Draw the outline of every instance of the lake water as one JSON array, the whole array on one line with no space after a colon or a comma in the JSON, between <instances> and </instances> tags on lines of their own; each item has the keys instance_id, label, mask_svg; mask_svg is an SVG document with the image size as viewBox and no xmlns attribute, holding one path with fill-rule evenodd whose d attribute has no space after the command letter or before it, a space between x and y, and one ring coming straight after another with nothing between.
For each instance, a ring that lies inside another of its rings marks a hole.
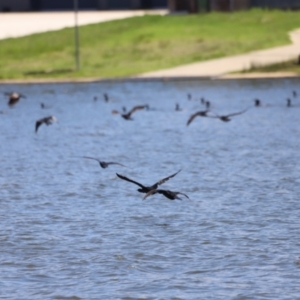
<instances>
[{"instance_id":1,"label":"lake water","mask_svg":"<svg viewBox=\"0 0 300 300\"><path fill-rule=\"evenodd\" d=\"M7 98L2 96L0 120L1 126L0 144L1 156L0 189L0 299L273 299L300 299L300 90L299 79L273 79L269 80L242 80L130 81L56 84L0 85L0 94L16 90L27 96L12 108L7 107ZM149 186L180 169L181 172L159 187L186 193L191 199L170 201L159 193L143 200L144 194L137 192L138 185L118 179L116 172ZM236 116L226 123L214 118L197 117L188 127L185 123L192 113L205 108L200 102L201 97L211 100L211 110L217 114L237 112L249 107L246 113ZM147 103L151 109L134 112L132 121L127 121L110 111ZM35 120L54 114L59 121L50 126L43 125L34 133ZM112 165L103 170L96 161L85 159L80 156L91 156L107 161L116 161L128 167ZM265 107L254 107L254 98L260 98ZM103 93L107 93L111 99L107 104L103 99ZM286 107L287 97L292 99L293 107ZM175 111L176 102L182 107L182 111ZM296 90L299 96L293 97L292 90ZM41 101L49 108L41 109ZM194 100L188 100L187 93L193 96Z\"/></svg>"}]
</instances>

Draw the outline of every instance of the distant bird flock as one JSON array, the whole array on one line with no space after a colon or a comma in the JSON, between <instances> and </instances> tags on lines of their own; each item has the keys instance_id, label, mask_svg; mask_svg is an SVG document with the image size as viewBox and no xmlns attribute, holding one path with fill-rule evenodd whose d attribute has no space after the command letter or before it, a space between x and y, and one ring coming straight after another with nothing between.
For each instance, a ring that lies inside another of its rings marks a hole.
<instances>
[{"instance_id":1,"label":"distant bird flock","mask_svg":"<svg viewBox=\"0 0 300 300\"><path fill-rule=\"evenodd\" d=\"M160 194L170 200L174 200L176 199L183 200L179 196L181 195L189 199L189 197L185 193L163 189L159 189L158 187L170 179L176 176L181 170L163 178L152 185L148 186L142 184L116 172L116 176L124 181L130 182L140 187L136 191L145 194L144 199L156 194ZM197 111L191 114L188 119L186 125L189 126L195 119L197 117L216 118L224 122L229 122L233 116L241 115L247 112L249 108L244 109L240 111L231 113L225 115L221 115L211 111L211 102L200 97L200 103L205 106L205 109ZM131 110L127 112L125 107L122 108L123 112L122 113L117 110L112 110L112 114L120 114L124 120L133 120L132 114L143 109L150 110L149 105L140 105L134 106ZM27 99L23 94L16 92L8 92L4 95L8 97L8 105L11 109L19 102L21 98ZM86 156L79 156L78 158L88 159L97 161L102 169L106 169L111 165L115 165L123 167L128 167L121 163L112 161L107 162L94 157ZM57 122L57 118L52 115L38 119L35 123L35 133L37 133L42 124L48 125L47 126ZM265 107L269 105L263 104L260 99L254 99L254 107ZM293 106L291 98L286 98L286 107L300 106L297 104ZM105 102L109 102L110 98L107 93L103 93L103 98ZM189 92L187 96L188 101L197 100ZM175 111L182 111L182 109L177 102L175 106ZM297 91L292 91L293 99L297 98ZM44 103L40 103L40 107L43 109L48 108ZM98 101L98 97L94 96L94 101ZM1 114L5 112L0 111Z\"/></svg>"}]
</instances>

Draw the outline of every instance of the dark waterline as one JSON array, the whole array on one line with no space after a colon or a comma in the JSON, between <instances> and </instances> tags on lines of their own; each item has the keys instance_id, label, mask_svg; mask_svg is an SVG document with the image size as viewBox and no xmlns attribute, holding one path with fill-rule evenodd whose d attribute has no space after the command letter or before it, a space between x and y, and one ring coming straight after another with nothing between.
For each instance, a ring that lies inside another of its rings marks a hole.
<instances>
[{"instance_id":1,"label":"dark waterline","mask_svg":"<svg viewBox=\"0 0 300 300\"><path fill-rule=\"evenodd\" d=\"M0 242L0 296L5 299L281 299L297 299L299 295L299 228L300 162L300 97L293 97L292 91L296 90L300 95L299 78L291 79L245 80L135 81L55 84L0 85L0 95L15 90L27 96L12 108L8 107L4 95L0 110L1 135L0 212L1 223ZM117 178L115 174L119 173L148 185L179 170L183 170L160 187L185 193L192 199L170 201L161 195L154 195L143 200L135 185ZM201 96L211 101L213 112L225 114L251 107L245 114L237 116L227 122L198 116L187 128L186 123L192 113L204 108L200 101ZM133 113L133 121L128 121L110 112L148 103L151 109ZM49 115L55 115L59 122L49 126L42 125L36 135L34 129L35 121ZM112 165L105 169L100 168L99 163L77 156L91 156L106 161L116 161L129 167ZM254 107L254 98L260 98L265 107ZM286 108L286 98L291 98L294 107ZM105 103L103 93L109 94L110 101ZM188 92L197 100L188 101ZM177 102L183 111L174 111ZM49 108L41 110L40 102Z\"/></svg>"}]
</instances>

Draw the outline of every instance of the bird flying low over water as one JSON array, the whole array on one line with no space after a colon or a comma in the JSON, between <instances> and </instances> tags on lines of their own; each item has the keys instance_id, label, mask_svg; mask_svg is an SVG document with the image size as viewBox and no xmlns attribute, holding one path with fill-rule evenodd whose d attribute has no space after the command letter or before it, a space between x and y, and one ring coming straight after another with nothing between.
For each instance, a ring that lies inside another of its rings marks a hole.
<instances>
[{"instance_id":1,"label":"bird flying low over water","mask_svg":"<svg viewBox=\"0 0 300 300\"><path fill-rule=\"evenodd\" d=\"M257 107L269 107L273 105L266 103L261 103L263 102L259 99L255 99L253 100L254 102L254 106Z\"/></svg>"},{"instance_id":2,"label":"bird flying low over water","mask_svg":"<svg viewBox=\"0 0 300 300\"><path fill-rule=\"evenodd\" d=\"M261 106L261 100L259 99L254 99L254 105L257 107Z\"/></svg>"},{"instance_id":3,"label":"bird flying low over water","mask_svg":"<svg viewBox=\"0 0 300 300\"><path fill-rule=\"evenodd\" d=\"M48 109L52 107L45 104L42 102L41 101L40 106L42 109Z\"/></svg>"},{"instance_id":4,"label":"bird flying low over water","mask_svg":"<svg viewBox=\"0 0 300 300\"><path fill-rule=\"evenodd\" d=\"M207 112L208 114L209 110L204 110L206 111L199 111L195 113L190 116L187 122L187 126L198 116L207 117Z\"/></svg>"},{"instance_id":5,"label":"bird flying low over water","mask_svg":"<svg viewBox=\"0 0 300 300\"><path fill-rule=\"evenodd\" d=\"M36 121L35 127L35 131L37 134L38 129L43 123L47 125L51 125L52 123L57 121L56 117L54 116L50 116L43 118Z\"/></svg>"},{"instance_id":6,"label":"bird flying low over water","mask_svg":"<svg viewBox=\"0 0 300 300\"><path fill-rule=\"evenodd\" d=\"M245 113L248 110L246 109L244 110L239 112L233 113L226 115L220 115L208 116L212 118L217 118L224 122L229 122L231 119L231 117Z\"/></svg>"},{"instance_id":7,"label":"bird flying low over water","mask_svg":"<svg viewBox=\"0 0 300 300\"><path fill-rule=\"evenodd\" d=\"M182 111L182 109L178 103L176 103L175 107L175 111Z\"/></svg>"},{"instance_id":8,"label":"bird flying low over water","mask_svg":"<svg viewBox=\"0 0 300 300\"><path fill-rule=\"evenodd\" d=\"M205 105L207 109L209 109L211 105L210 101L205 101Z\"/></svg>"},{"instance_id":9,"label":"bird flying low over water","mask_svg":"<svg viewBox=\"0 0 300 300\"><path fill-rule=\"evenodd\" d=\"M137 185L141 187L136 191L138 191L142 193L147 193L150 191L155 190L159 187L158 186L162 184L179 173L182 170L180 170L175 173L167 177L160 180L151 186L145 186L140 183L130 179L120 174L116 173L117 176L122 179L126 181L128 181Z\"/></svg>"},{"instance_id":10,"label":"bird flying low over water","mask_svg":"<svg viewBox=\"0 0 300 300\"><path fill-rule=\"evenodd\" d=\"M134 120L131 117L131 116L135 111L143 109L149 107L146 105L139 105L141 106L136 106L132 108L129 112L125 113L123 113L123 114L116 110L114 110L113 109L112 114L119 114L126 120Z\"/></svg>"},{"instance_id":11,"label":"bird flying low over water","mask_svg":"<svg viewBox=\"0 0 300 300\"><path fill-rule=\"evenodd\" d=\"M109 102L109 97L107 93L104 93L103 95L105 102Z\"/></svg>"},{"instance_id":12,"label":"bird flying low over water","mask_svg":"<svg viewBox=\"0 0 300 300\"><path fill-rule=\"evenodd\" d=\"M189 199L189 198L186 194L179 192L172 191L168 190L158 189L157 189L149 191L144 197L143 200L150 196L155 194L158 193L163 195L167 198L171 200L173 200L177 199L182 200L178 195L182 195Z\"/></svg>"},{"instance_id":13,"label":"bird flying low over water","mask_svg":"<svg viewBox=\"0 0 300 300\"><path fill-rule=\"evenodd\" d=\"M110 165L114 164L119 165L125 167L126 167L126 166L117 162L105 162L100 160L96 158L86 156L82 156L82 158L90 159L98 161L101 168L106 168Z\"/></svg>"},{"instance_id":14,"label":"bird flying low over water","mask_svg":"<svg viewBox=\"0 0 300 300\"><path fill-rule=\"evenodd\" d=\"M10 93L5 93L5 95L9 97L9 100L8 105L11 107L15 105L20 99L21 98L27 98L24 95L16 92L12 92Z\"/></svg>"},{"instance_id":15,"label":"bird flying low over water","mask_svg":"<svg viewBox=\"0 0 300 300\"><path fill-rule=\"evenodd\" d=\"M293 92L292 92L294 97L297 97L297 93L294 89Z\"/></svg>"}]
</instances>

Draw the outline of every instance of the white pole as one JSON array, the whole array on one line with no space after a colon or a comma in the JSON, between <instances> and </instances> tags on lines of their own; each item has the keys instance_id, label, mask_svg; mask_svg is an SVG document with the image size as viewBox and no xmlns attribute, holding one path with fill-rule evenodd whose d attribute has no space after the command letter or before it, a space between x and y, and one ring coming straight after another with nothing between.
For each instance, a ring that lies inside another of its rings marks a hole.
<instances>
[{"instance_id":1,"label":"white pole","mask_svg":"<svg viewBox=\"0 0 300 300\"><path fill-rule=\"evenodd\" d=\"M76 70L79 71L80 67L80 61L79 44L79 37L78 20L78 0L74 0L74 9L75 25L74 29L75 33L75 56L76 66Z\"/></svg>"}]
</instances>

